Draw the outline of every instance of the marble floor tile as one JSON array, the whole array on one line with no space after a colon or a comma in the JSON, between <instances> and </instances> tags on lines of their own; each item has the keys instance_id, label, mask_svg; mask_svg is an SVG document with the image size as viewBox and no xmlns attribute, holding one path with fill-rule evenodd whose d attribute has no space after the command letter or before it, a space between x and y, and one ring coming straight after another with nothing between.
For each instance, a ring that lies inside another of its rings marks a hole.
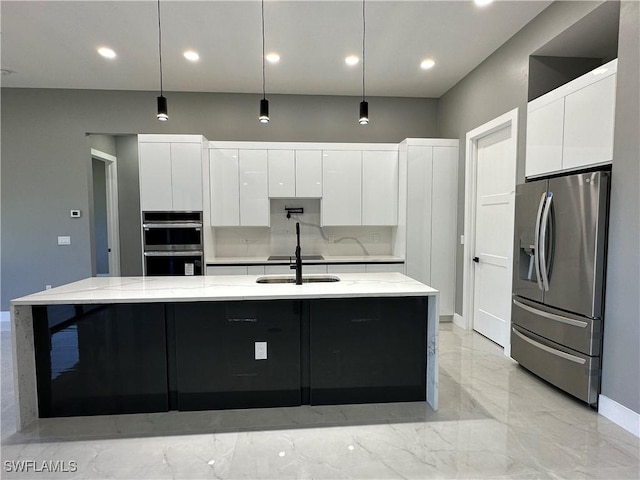
<instances>
[{"instance_id":1,"label":"marble floor tile","mask_svg":"<svg viewBox=\"0 0 640 480\"><path fill-rule=\"evenodd\" d=\"M23 432L15 432L10 341L10 333L0 333L2 426L0 478L6 479L48 478L65 479L430 479L640 479L640 440L601 416L597 412L530 374L504 355L502 349L476 333L462 331L450 323L440 325L440 409L436 413L424 402L188 412L41 419ZM41 468L47 462L73 462L77 469L64 473L18 472L14 470L29 460Z\"/></svg>"}]
</instances>

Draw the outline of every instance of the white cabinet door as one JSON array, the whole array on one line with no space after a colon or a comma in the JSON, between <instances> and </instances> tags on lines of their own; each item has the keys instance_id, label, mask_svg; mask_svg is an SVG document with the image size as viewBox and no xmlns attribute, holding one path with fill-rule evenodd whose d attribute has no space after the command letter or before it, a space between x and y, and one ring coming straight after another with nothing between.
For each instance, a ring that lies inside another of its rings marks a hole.
<instances>
[{"instance_id":1,"label":"white cabinet door","mask_svg":"<svg viewBox=\"0 0 640 480\"><path fill-rule=\"evenodd\" d=\"M292 198L296 196L296 175L295 154L295 150L268 150L268 164L269 198Z\"/></svg>"},{"instance_id":2,"label":"white cabinet door","mask_svg":"<svg viewBox=\"0 0 640 480\"><path fill-rule=\"evenodd\" d=\"M269 220L268 177L268 171L267 150L239 150L239 157L240 201L240 226L269 226Z\"/></svg>"},{"instance_id":3,"label":"white cabinet door","mask_svg":"<svg viewBox=\"0 0 640 480\"><path fill-rule=\"evenodd\" d=\"M295 171L296 191L295 196L301 198L322 198L322 152L319 150L296 150L295 155Z\"/></svg>"},{"instance_id":4,"label":"white cabinet door","mask_svg":"<svg viewBox=\"0 0 640 480\"><path fill-rule=\"evenodd\" d=\"M525 176L529 177L561 170L562 166L563 148L564 98L560 98L537 108L530 108L527 119L526 157Z\"/></svg>"},{"instance_id":5,"label":"white cabinet door","mask_svg":"<svg viewBox=\"0 0 640 480\"><path fill-rule=\"evenodd\" d=\"M202 211L203 207L202 184L202 147L201 143L171 143L171 170L172 184L173 210L196 211Z\"/></svg>"},{"instance_id":6,"label":"white cabinet door","mask_svg":"<svg viewBox=\"0 0 640 480\"><path fill-rule=\"evenodd\" d=\"M238 154L238 150L234 149L210 149L210 200L211 222L212 226L240 226L239 171Z\"/></svg>"},{"instance_id":7,"label":"white cabinet door","mask_svg":"<svg viewBox=\"0 0 640 480\"><path fill-rule=\"evenodd\" d=\"M140 198L142 211L165 211L172 210L173 206L172 199L172 190L171 147L171 143L139 143L139 156Z\"/></svg>"},{"instance_id":8,"label":"white cabinet door","mask_svg":"<svg viewBox=\"0 0 640 480\"><path fill-rule=\"evenodd\" d=\"M615 99L616 75L611 75L603 79L566 96L565 101L565 116L563 162L563 168L568 169L611 161L613 157L613 146L615 111Z\"/></svg>"},{"instance_id":9,"label":"white cabinet door","mask_svg":"<svg viewBox=\"0 0 640 480\"><path fill-rule=\"evenodd\" d=\"M323 186L322 209L322 225L328 226L353 225L361 225L361 186L362 168L361 151L323 151Z\"/></svg>"},{"instance_id":10,"label":"white cabinet door","mask_svg":"<svg viewBox=\"0 0 640 480\"><path fill-rule=\"evenodd\" d=\"M407 201L406 236L407 240L406 249L406 275L428 285L431 285L431 257L432 207L433 147L423 146L408 146L407 161Z\"/></svg>"},{"instance_id":11,"label":"white cabinet door","mask_svg":"<svg viewBox=\"0 0 640 480\"><path fill-rule=\"evenodd\" d=\"M387 272L395 272L404 274L405 270L404 264L392 264L374 263L366 264L366 272L369 273L376 272L374 273Z\"/></svg>"},{"instance_id":12,"label":"white cabinet door","mask_svg":"<svg viewBox=\"0 0 640 480\"><path fill-rule=\"evenodd\" d=\"M327 267L327 273L365 273L366 269L365 264L328 264Z\"/></svg>"},{"instance_id":13,"label":"white cabinet door","mask_svg":"<svg viewBox=\"0 0 640 480\"><path fill-rule=\"evenodd\" d=\"M398 205L398 155L396 151L362 151L362 225L397 225Z\"/></svg>"},{"instance_id":14,"label":"white cabinet door","mask_svg":"<svg viewBox=\"0 0 640 480\"><path fill-rule=\"evenodd\" d=\"M457 177L458 155L458 147L433 147L433 161L432 204L431 221L432 225L431 240L431 286L440 290L440 315L453 315L455 306L455 272L457 241L457 220L458 184Z\"/></svg>"},{"instance_id":15,"label":"white cabinet door","mask_svg":"<svg viewBox=\"0 0 640 480\"><path fill-rule=\"evenodd\" d=\"M248 270L247 266L206 266L206 275L247 275Z\"/></svg>"}]
</instances>

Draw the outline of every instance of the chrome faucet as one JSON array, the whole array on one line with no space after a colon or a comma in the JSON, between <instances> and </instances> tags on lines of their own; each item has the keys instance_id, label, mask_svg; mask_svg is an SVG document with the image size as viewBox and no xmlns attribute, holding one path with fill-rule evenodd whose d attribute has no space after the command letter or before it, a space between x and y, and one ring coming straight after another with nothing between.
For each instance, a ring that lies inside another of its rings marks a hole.
<instances>
[{"instance_id":1,"label":"chrome faucet","mask_svg":"<svg viewBox=\"0 0 640 480\"><path fill-rule=\"evenodd\" d=\"M301 258L300 235L300 226L299 222L296 222L296 229L297 245L295 251L295 265L290 265L290 269L295 269L296 272L295 277L295 285L302 285L302 263Z\"/></svg>"}]
</instances>

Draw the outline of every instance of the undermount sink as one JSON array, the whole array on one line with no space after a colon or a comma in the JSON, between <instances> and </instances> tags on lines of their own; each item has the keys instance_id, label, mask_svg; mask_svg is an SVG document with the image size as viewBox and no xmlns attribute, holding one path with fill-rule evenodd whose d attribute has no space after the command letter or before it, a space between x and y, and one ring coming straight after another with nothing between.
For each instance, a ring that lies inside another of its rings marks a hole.
<instances>
[{"instance_id":1,"label":"undermount sink","mask_svg":"<svg viewBox=\"0 0 640 480\"><path fill-rule=\"evenodd\" d=\"M264 284L282 284L295 283L295 276L262 276L257 279L255 283ZM302 281L304 283L316 283L337 282L341 280L338 277L334 276L304 276L303 274Z\"/></svg>"}]
</instances>

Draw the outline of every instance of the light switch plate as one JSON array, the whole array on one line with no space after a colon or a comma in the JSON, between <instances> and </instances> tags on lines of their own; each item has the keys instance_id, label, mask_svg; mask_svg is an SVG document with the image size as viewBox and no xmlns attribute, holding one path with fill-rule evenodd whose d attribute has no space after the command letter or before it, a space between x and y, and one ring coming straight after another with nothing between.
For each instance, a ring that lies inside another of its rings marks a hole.
<instances>
[{"instance_id":1,"label":"light switch plate","mask_svg":"<svg viewBox=\"0 0 640 480\"><path fill-rule=\"evenodd\" d=\"M70 236L58 236L57 239L58 245L71 245L71 240Z\"/></svg>"},{"instance_id":2,"label":"light switch plate","mask_svg":"<svg viewBox=\"0 0 640 480\"><path fill-rule=\"evenodd\" d=\"M255 360L260 360L267 359L267 342L255 342Z\"/></svg>"}]
</instances>

